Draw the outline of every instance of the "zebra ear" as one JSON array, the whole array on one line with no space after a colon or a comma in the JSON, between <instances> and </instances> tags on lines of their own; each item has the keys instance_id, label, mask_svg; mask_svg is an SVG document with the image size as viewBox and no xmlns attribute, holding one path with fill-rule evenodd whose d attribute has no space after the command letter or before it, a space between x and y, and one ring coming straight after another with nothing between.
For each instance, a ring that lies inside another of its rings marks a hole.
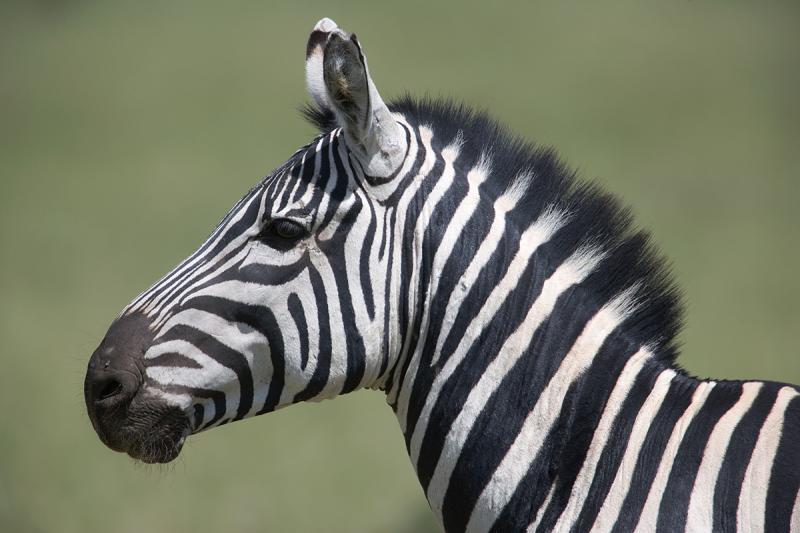
<instances>
[{"instance_id":1,"label":"zebra ear","mask_svg":"<svg viewBox=\"0 0 800 533\"><path fill-rule=\"evenodd\" d=\"M309 38L306 56L306 82L309 93L319 106L329 109L335 114L338 125L343 129L349 147L362 164L367 178L376 183L386 182L400 167L405 157L407 145L405 132L395 119L381 98L369 74L366 59L355 35L349 34L338 28L332 20L325 18L318 22Z\"/></svg>"}]
</instances>

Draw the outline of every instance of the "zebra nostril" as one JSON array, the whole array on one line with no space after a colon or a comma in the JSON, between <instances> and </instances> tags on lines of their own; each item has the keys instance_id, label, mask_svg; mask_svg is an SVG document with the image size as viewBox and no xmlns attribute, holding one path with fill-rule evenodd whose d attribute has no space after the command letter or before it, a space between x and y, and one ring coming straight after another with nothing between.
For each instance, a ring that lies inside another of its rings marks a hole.
<instances>
[{"instance_id":1,"label":"zebra nostril","mask_svg":"<svg viewBox=\"0 0 800 533\"><path fill-rule=\"evenodd\" d=\"M123 384L115 379L111 378L107 382L103 384L98 393L96 397L96 401L102 401L113 397L118 395L122 393L124 389Z\"/></svg>"}]
</instances>

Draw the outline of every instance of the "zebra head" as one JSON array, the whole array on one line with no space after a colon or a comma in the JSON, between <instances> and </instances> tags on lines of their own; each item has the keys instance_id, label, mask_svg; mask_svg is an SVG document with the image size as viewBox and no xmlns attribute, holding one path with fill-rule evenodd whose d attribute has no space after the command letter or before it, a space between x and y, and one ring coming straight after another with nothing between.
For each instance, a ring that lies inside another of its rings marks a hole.
<instances>
[{"instance_id":1,"label":"zebra head","mask_svg":"<svg viewBox=\"0 0 800 533\"><path fill-rule=\"evenodd\" d=\"M89 361L84 390L89 417L101 440L111 448L147 462L167 462L175 458L188 434L306 400L321 400L362 387L381 387L398 346L389 330L397 327L401 298L390 299L390 255L399 253L405 243L393 241L390 207L398 173L405 172L412 138L408 125L388 110L373 84L358 40L325 18L316 25L308 41L306 64L307 88L320 109L335 120L334 127L295 153L288 161L250 190L230 211L200 248L122 311Z\"/></svg>"}]
</instances>

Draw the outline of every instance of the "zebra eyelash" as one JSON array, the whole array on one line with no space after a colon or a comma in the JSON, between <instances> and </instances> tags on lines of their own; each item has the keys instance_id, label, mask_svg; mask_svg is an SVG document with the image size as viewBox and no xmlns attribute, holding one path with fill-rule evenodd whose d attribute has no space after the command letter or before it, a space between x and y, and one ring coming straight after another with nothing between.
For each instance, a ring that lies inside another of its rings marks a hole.
<instances>
[{"instance_id":1,"label":"zebra eyelash","mask_svg":"<svg viewBox=\"0 0 800 533\"><path fill-rule=\"evenodd\" d=\"M302 224L289 218L280 218L272 221L268 225L268 229L278 236L285 239L294 240L301 238L307 235L307 228Z\"/></svg>"},{"instance_id":2,"label":"zebra eyelash","mask_svg":"<svg viewBox=\"0 0 800 533\"><path fill-rule=\"evenodd\" d=\"M261 230L255 237L258 241L271 247L282 251L286 251L292 248L300 241L308 236L309 232L305 224L296 220L288 218L276 218L265 222Z\"/></svg>"}]
</instances>

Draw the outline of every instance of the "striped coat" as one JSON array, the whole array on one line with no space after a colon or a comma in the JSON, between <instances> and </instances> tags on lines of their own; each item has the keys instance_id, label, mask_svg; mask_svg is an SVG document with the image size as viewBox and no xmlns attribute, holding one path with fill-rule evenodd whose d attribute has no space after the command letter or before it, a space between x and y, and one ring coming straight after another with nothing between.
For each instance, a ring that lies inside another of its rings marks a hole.
<instances>
[{"instance_id":1,"label":"striped coat","mask_svg":"<svg viewBox=\"0 0 800 533\"><path fill-rule=\"evenodd\" d=\"M303 401L318 401L362 388L383 389L404 433L410 458L433 512L447 531L800 531L800 389L772 382L729 382L694 379L675 364L681 307L663 260L613 197L580 181L550 151L517 139L484 115L452 103L404 99L385 105L372 80L359 42L325 18L313 30L307 46L307 84L314 103L306 112L321 134L248 192L195 253L126 307L90 360L85 386L87 408L97 433L112 448L148 462L171 461L190 434Z\"/></svg>"}]
</instances>

